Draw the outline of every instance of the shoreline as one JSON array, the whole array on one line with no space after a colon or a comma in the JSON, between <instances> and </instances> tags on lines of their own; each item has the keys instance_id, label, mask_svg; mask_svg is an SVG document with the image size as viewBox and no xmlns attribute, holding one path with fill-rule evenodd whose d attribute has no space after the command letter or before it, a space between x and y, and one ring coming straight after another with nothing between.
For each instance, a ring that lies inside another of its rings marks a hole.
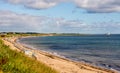
<instances>
[{"instance_id":1,"label":"shoreline","mask_svg":"<svg viewBox=\"0 0 120 73\"><path fill-rule=\"evenodd\" d=\"M34 52L37 60L42 62L55 69L59 72L62 73L118 73L116 72L108 69L97 67L98 66L94 66L90 64L80 62L76 62L66 58L63 58L59 56L53 55L55 54L50 53L35 49L30 48L23 45L17 42L18 39L23 38L28 38L26 37L12 37L14 38L10 37L12 38L7 38L7 41L6 39L2 40L4 41L6 45L8 45L13 48L15 48L12 50L22 51L26 50L30 50L30 51ZM30 37L32 37L31 35Z\"/></svg>"}]
</instances>

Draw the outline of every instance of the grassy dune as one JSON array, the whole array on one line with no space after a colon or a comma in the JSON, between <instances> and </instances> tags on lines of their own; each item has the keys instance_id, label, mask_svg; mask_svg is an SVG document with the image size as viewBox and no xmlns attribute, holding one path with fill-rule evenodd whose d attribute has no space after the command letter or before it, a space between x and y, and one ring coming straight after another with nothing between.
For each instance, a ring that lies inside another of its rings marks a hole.
<instances>
[{"instance_id":1,"label":"grassy dune","mask_svg":"<svg viewBox=\"0 0 120 73\"><path fill-rule=\"evenodd\" d=\"M42 63L39 62L26 56L22 53L19 53L10 49L9 46L4 45L3 41L1 39L0 41L0 73L3 73L1 72L6 73L57 73L57 71L56 71Z\"/></svg>"}]
</instances>

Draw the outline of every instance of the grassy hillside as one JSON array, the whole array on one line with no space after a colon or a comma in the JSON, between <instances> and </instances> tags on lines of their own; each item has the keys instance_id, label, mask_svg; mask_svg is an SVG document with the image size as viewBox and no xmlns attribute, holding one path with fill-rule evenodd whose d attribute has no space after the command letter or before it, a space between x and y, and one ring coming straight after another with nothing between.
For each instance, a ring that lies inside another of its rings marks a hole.
<instances>
[{"instance_id":1,"label":"grassy hillside","mask_svg":"<svg viewBox=\"0 0 120 73\"><path fill-rule=\"evenodd\" d=\"M11 50L10 50L9 46L4 45L3 41L0 39L0 73L3 73L1 72L6 73L58 73L56 71L42 63L39 62L26 56L22 53L19 53L15 51Z\"/></svg>"}]
</instances>

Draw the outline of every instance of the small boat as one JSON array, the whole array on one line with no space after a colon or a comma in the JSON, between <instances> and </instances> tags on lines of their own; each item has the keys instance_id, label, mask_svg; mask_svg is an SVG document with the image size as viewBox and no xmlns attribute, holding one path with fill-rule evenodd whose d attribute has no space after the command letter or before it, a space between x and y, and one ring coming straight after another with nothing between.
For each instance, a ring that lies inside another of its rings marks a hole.
<instances>
[{"instance_id":1,"label":"small boat","mask_svg":"<svg viewBox=\"0 0 120 73\"><path fill-rule=\"evenodd\" d=\"M108 35L108 36L112 34L110 33L105 34Z\"/></svg>"}]
</instances>

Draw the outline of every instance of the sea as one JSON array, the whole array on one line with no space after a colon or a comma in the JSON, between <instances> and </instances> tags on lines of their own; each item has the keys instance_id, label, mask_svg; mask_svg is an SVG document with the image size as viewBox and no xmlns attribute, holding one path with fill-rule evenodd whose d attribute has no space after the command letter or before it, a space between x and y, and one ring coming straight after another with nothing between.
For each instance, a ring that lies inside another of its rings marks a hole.
<instances>
[{"instance_id":1,"label":"sea","mask_svg":"<svg viewBox=\"0 0 120 73\"><path fill-rule=\"evenodd\" d=\"M120 35L118 34L114 34L110 35L90 35L74 36L50 36L36 37L22 38L17 41L23 44L27 47L35 49L40 50L51 53L58 56L69 59L74 61L81 62L89 63L90 64L104 68L118 70L116 71L120 71Z\"/></svg>"}]
</instances>

